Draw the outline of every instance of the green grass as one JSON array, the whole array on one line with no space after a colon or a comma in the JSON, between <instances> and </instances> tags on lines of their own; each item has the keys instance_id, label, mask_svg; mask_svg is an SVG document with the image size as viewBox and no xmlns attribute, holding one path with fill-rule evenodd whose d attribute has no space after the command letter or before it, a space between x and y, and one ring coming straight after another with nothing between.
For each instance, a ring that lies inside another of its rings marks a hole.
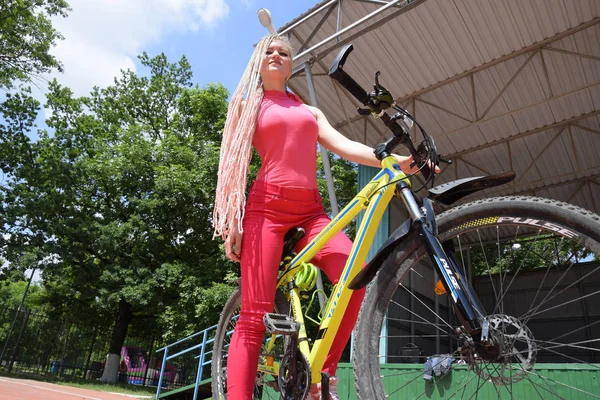
<instances>
[{"instance_id":1,"label":"green grass","mask_svg":"<svg viewBox=\"0 0 600 400\"><path fill-rule=\"evenodd\" d=\"M38 381L48 382L61 385L92 390L133 395L137 395L141 397L154 396L156 393L156 387L148 386L140 386L121 383L104 383L96 380L92 381L70 376L59 376L53 373L45 374L35 374L29 373L25 374L15 373L10 373L0 368L0 376L13 378L26 379Z\"/></svg>"}]
</instances>

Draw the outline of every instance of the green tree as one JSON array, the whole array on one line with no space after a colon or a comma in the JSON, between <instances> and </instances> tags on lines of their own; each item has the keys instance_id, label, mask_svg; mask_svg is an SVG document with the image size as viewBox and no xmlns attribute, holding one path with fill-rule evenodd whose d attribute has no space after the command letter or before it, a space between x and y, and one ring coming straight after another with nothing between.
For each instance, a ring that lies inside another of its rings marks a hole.
<instances>
[{"instance_id":1,"label":"green tree","mask_svg":"<svg viewBox=\"0 0 600 400\"><path fill-rule=\"evenodd\" d=\"M470 251L471 264L475 274L485 276L502 273L502 274L554 268L567 268L572 264L590 260L594 258L593 253L587 249L568 240L565 240L551 234L545 234L531 238L526 237L498 245L492 245L484 247L478 246L472 247Z\"/></svg>"},{"instance_id":2,"label":"green tree","mask_svg":"<svg viewBox=\"0 0 600 400\"><path fill-rule=\"evenodd\" d=\"M216 182L220 139L226 113L228 92L220 85L210 85L202 89L191 85L191 69L185 57L177 63L169 63L164 55L151 58L144 54L139 59L150 72L147 78L126 70L109 88L94 90L90 97L74 98L70 90L52 82L46 102L52 116L46 121L53 134L41 130L39 141L32 143L23 133L35 117L36 104L24 94L9 97L2 108L7 123L0 147L2 159L8 160L2 167L7 177L1 189L3 213L2 257L11 262L25 249L37 248L42 259L49 260L42 268L47 299L56 314L69 314L81 320L115 321L109 352L118 356L131 322L138 317L146 323L146 332L162 330L158 322L169 322L168 313L194 303L213 282L221 282L232 266L225 260L218 241L212 240L211 213ZM191 317L183 318L181 330L206 317L194 313L204 311L194 309ZM219 285L210 300L221 301Z\"/></svg>"},{"instance_id":3,"label":"green tree","mask_svg":"<svg viewBox=\"0 0 600 400\"><path fill-rule=\"evenodd\" d=\"M51 17L56 16L66 17L70 7L65 0L3 0L0 5L0 88L12 88L14 80L30 80L40 74L48 72L55 68L62 72L62 65L50 52L51 48L56 45L56 41L64 38L52 26Z\"/></svg>"},{"instance_id":4,"label":"green tree","mask_svg":"<svg viewBox=\"0 0 600 400\"><path fill-rule=\"evenodd\" d=\"M358 191L358 185L357 164L356 164L334 155L329 157L331 170L333 179L334 189L339 210L342 210L354 197ZM317 181L319 190L323 200L323 204L328 215L333 216L331 206L323 164L321 153L319 151L317 159ZM346 230L346 234L352 239L354 238L356 229L355 222L351 222Z\"/></svg>"}]
</instances>

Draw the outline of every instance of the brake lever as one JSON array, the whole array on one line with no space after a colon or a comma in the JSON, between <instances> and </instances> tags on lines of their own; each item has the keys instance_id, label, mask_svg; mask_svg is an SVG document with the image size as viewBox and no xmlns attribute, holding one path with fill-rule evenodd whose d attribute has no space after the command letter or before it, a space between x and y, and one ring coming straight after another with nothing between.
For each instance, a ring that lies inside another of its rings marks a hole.
<instances>
[{"instance_id":1,"label":"brake lever","mask_svg":"<svg viewBox=\"0 0 600 400\"><path fill-rule=\"evenodd\" d=\"M384 87L379 83L379 77L381 73L380 71L377 71L375 75L375 84L373 85L374 91L369 95L370 101L374 108L373 112L380 113L385 110L393 106L395 103L394 99L391 93Z\"/></svg>"}]
</instances>

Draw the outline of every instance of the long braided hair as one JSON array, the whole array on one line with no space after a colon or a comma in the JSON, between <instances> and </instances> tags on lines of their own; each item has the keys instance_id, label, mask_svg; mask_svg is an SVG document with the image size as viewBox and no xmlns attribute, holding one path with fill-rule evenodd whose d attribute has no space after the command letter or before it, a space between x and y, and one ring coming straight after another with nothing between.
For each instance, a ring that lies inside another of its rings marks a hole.
<instances>
[{"instance_id":1,"label":"long braided hair","mask_svg":"<svg viewBox=\"0 0 600 400\"><path fill-rule=\"evenodd\" d=\"M245 209L245 188L252 151L252 139L255 129L261 103L264 95L260 73L262 63L269 45L272 41L277 40L281 41L289 47L289 55L293 54L288 38L275 34L263 37L258 43L237 87L232 96L228 109L221 147L218 174L218 178L213 215L214 236L226 239L235 225L242 232L242 221Z\"/></svg>"}]
</instances>

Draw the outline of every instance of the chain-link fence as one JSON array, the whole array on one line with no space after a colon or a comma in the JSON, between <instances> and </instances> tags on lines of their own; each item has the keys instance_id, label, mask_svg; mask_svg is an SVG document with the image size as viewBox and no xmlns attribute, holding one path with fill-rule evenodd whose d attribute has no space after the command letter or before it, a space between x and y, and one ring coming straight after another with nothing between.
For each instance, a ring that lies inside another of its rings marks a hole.
<instances>
[{"instance_id":1,"label":"chain-link fence","mask_svg":"<svg viewBox=\"0 0 600 400\"><path fill-rule=\"evenodd\" d=\"M92 380L100 379L103 372L113 326L92 326L67 319L55 319L44 314L27 308L9 309L0 305L0 345L2 349L0 355L0 370L17 374L59 377ZM130 384L152 386L156 386L159 380L163 354L155 351L167 345L155 337L128 337L121 349L118 381ZM198 368L199 349L167 362L162 382L163 388L178 388L194 383ZM198 345L197 341L191 340L186 343L187 348ZM205 368L204 379L209 374L210 368Z\"/></svg>"}]
</instances>

